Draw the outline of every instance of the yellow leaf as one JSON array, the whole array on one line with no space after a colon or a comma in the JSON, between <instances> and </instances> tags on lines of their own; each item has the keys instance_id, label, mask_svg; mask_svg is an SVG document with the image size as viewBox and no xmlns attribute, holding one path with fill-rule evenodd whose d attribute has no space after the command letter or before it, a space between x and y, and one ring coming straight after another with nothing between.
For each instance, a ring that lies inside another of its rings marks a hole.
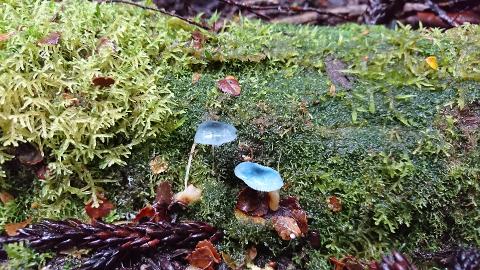
<instances>
[{"instance_id":1,"label":"yellow leaf","mask_svg":"<svg viewBox=\"0 0 480 270\"><path fill-rule=\"evenodd\" d=\"M425 60L430 67L435 70L438 70L438 66L437 59L435 56L429 56L431 57L427 57Z\"/></svg>"}]
</instances>

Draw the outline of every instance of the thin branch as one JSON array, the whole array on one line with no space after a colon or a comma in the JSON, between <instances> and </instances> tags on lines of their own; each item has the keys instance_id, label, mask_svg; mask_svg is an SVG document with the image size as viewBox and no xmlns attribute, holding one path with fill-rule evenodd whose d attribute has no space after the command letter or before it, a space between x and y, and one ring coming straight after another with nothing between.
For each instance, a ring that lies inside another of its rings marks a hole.
<instances>
[{"instance_id":1,"label":"thin branch","mask_svg":"<svg viewBox=\"0 0 480 270\"><path fill-rule=\"evenodd\" d=\"M459 24L455 21L441 8L435 3L431 0L426 0L426 3L434 13L446 23L451 26L453 27L457 27Z\"/></svg>"},{"instance_id":2,"label":"thin branch","mask_svg":"<svg viewBox=\"0 0 480 270\"><path fill-rule=\"evenodd\" d=\"M120 3L134 6L147 10L155 11L163 14L169 16L174 17L201 28L205 30L209 31L212 30L208 27L200 23L194 21L188 18L183 17L179 15L169 12L163 9L159 9L139 4L134 2L123 0L107 0L106 3Z\"/></svg>"},{"instance_id":3,"label":"thin branch","mask_svg":"<svg viewBox=\"0 0 480 270\"><path fill-rule=\"evenodd\" d=\"M314 12L321 15L328 15L340 18L344 20L348 20L348 18L342 15L325 10L314 8L307 8L287 6L276 5L264 6L253 5L249 5L231 0L219 0L222 2L227 4L232 5L245 9L258 15L261 17L266 15L258 13L253 12L256 11L264 11L277 10L280 12L293 12L297 13L310 12Z\"/></svg>"}]
</instances>

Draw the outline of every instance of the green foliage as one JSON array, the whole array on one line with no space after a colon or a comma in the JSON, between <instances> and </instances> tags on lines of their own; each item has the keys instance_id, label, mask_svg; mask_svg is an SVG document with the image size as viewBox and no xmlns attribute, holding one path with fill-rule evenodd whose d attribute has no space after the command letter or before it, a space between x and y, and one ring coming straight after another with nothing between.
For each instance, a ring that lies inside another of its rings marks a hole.
<instances>
[{"instance_id":1,"label":"green foliage","mask_svg":"<svg viewBox=\"0 0 480 270\"><path fill-rule=\"evenodd\" d=\"M127 157L131 155L131 148L150 138L167 133L177 126L174 117L179 111L173 111L173 96L163 78L169 67L157 64L158 50L166 45L164 35L155 35L137 26L143 23L140 14L125 10L120 12L88 3L69 4L61 7L45 1L33 1L21 3L8 1L1 4L3 18L16 18L1 20L0 32L14 32L13 36L0 47L0 135L0 165L8 158L4 149L26 142L35 143L45 153L52 178L47 180L40 195L47 201L56 202L66 193L84 196L91 193L95 199L98 183L106 181L96 171L115 165L124 165ZM56 31L61 33L59 45L40 45L37 41ZM112 87L99 87L92 84L92 79L98 76L107 76L116 80ZM81 179L74 185L72 179ZM6 177L2 169L0 177ZM56 13L58 18L51 21Z\"/></svg>"},{"instance_id":2,"label":"green foliage","mask_svg":"<svg viewBox=\"0 0 480 270\"><path fill-rule=\"evenodd\" d=\"M4 250L7 252L9 260L7 265L0 265L1 269L9 270L20 269L40 269L47 261L49 259L53 257L53 254L49 253L43 253L39 254L30 249L25 247L23 243L16 243L12 244L8 244L4 246Z\"/></svg>"}]
</instances>

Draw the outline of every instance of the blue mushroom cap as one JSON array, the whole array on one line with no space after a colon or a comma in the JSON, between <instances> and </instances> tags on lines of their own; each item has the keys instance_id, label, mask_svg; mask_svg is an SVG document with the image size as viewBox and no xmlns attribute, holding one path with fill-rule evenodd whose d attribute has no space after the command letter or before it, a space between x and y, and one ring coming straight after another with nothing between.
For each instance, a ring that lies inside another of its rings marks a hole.
<instances>
[{"instance_id":1,"label":"blue mushroom cap","mask_svg":"<svg viewBox=\"0 0 480 270\"><path fill-rule=\"evenodd\" d=\"M236 176L242 180L251 188L258 191L267 192L275 191L280 189L284 184L279 172L269 167L264 166L256 163L250 162L242 162L236 166L234 172Z\"/></svg>"},{"instance_id":2,"label":"blue mushroom cap","mask_svg":"<svg viewBox=\"0 0 480 270\"><path fill-rule=\"evenodd\" d=\"M222 122L214 121L207 121L200 124L197 129L194 139L194 143L200 144L218 146L231 141L235 140L237 137L236 132L237 132L236 128L231 125Z\"/></svg>"}]
</instances>

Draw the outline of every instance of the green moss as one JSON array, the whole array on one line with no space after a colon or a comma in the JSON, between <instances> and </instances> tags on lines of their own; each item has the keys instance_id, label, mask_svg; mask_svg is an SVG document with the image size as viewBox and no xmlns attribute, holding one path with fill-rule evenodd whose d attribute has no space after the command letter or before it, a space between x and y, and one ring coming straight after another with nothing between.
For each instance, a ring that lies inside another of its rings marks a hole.
<instances>
[{"instance_id":1,"label":"green moss","mask_svg":"<svg viewBox=\"0 0 480 270\"><path fill-rule=\"evenodd\" d=\"M366 258L379 257L381 253L393 248L408 252L418 249L435 250L446 244L480 244L479 196L480 152L477 143L465 148L465 142L479 141L475 134L465 134L459 126L462 116L446 109L476 110L474 101L480 99L478 68L480 27L466 26L442 32L435 29L412 30L406 27L390 30L380 27L349 25L330 27L271 25L245 19L229 24L219 34L203 33L209 38L200 50L192 46L191 33L194 28L150 12L130 7L71 0L61 2L65 9L61 12L59 3L40 1L31 3L8 1L0 5L1 12L17 20L0 19L0 33L23 29L0 45L1 72L0 89L1 164L7 159L8 148L25 139L43 147L55 176L45 182L32 181L32 173L7 170L8 189L18 197L13 204L5 205L4 223L23 218L80 216L85 196L101 187L118 208L108 219L128 218L145 204L152 201L156 184L161 181L171 181L176 192L181 189L188 154L196 127L202 120L213 117L234 124L239 132L239 140L216 149L214 158L208 147L198 147L192 168L191 182L203 189L203 199L179 217L207 221L224 230L225 237L218 247L238 261L243 260L244 250L253 243L263 247L273 256L295 251L298 268L328 269L328 257L350 254ZM313 250L300 240L289 243L279 240L270 227L242 223L233 216L235 197L244 184L233 176L233 169L250 146L256 161L279 169L287 184L281 196L295 195L308 213L310 228L321 234L321 249ZM329 54L343 60L356 80L350 90L337 87L334 97L329 92L331 82L325 73L324 60ZM228 75L235 75L243 88L240 97L228 98L216 89L216 81ZM149 160L158 154L170 164L165 174L153 175L149 169ZM52 31L62 31L62 37L59 46L45 47L36 45L36 41ZM112 88L100 89L91 86L91 78L98 74L111 76L117 82ZM104 36L115 42L120 52L95 53L98 39ZM65 88L85 101L79 106L66 106L61 94ZM342 211L332 214L325 201L332 194L342 199ZM437 56L440 68L436 72L426 64L425 57ZM192 84L193 72L201 73L200 81ZM30 202L37 202L40 208L28 210ZM58 20L50 21L57 11ZM60 118L70 125L61 125Z\"/></svg>"}]
</instances>

